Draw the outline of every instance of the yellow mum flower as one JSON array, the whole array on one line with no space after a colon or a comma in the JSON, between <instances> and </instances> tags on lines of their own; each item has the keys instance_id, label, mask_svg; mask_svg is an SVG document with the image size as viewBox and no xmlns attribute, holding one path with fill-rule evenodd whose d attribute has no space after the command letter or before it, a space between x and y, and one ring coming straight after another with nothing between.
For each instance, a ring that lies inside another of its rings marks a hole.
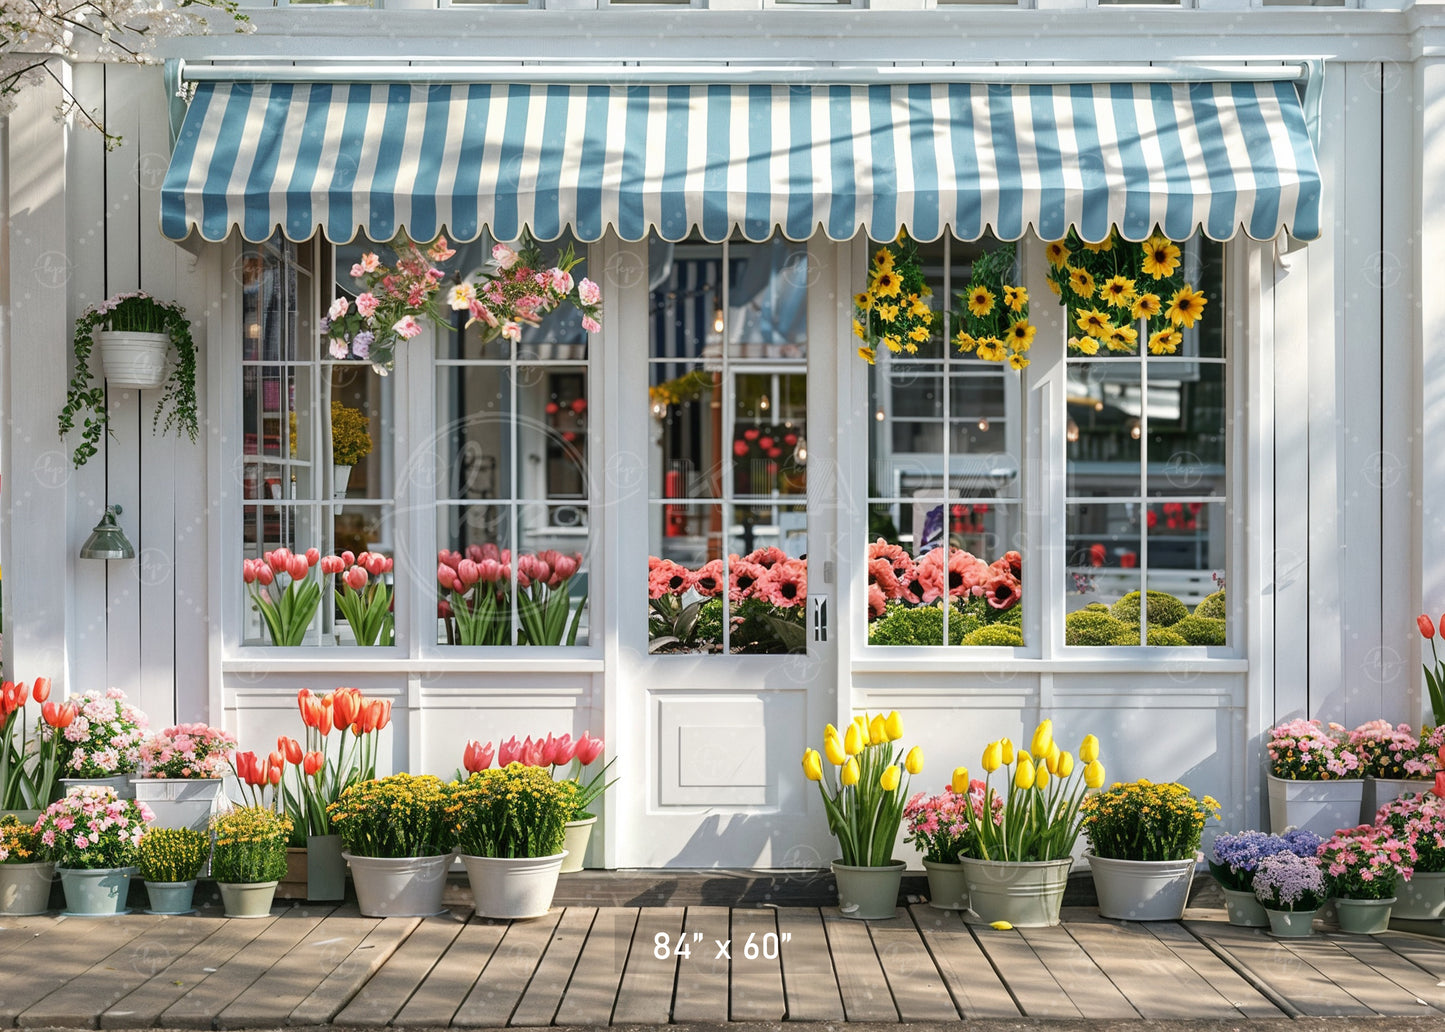
<instances>
[{"instance_id":1,"label":"yellow mum flower","mask_svg":"<svg viewBox=\"0 0 1445 1032\"><path fill-rule=\"evenodd\" d=\"M902 342L898 336L894 334L888 334L883 337L883 343L891 352L896 354L901 352L903 348Z\"/></svg>"},{"instance_id":2,"label":"yellow mum flower","mask_svg":"<svg viewBox=\"0 0 1445 1032\"><path fill-rule=\"evenodd\" d=\"M1030 364L1030 360L1021 353L1015 352L1008 357L1008 363L1014 370L1019 371L1025 368Z\"/></svg>"},{"instance_id":3,"label":"yellow mum flower","mask_svg":"<svg viewBox=\"0 0 1445 1032\"><path fill-rule=\"evenodd\" d=\"M864 359L867 363L871 365L875 364L876 355L874 351L871 347L864 346L857 349L858 356Z\"/></svg>"},{"instance_id":4,"label":"yellow mum flower","mask_svg":"<svg viewBox=\"0 0 1445 1032\"><path fill-rule=\"evenodd\" d=\"M970 289L967 302L968 309L974 316L980 318L988 316L993 310L995 299L995 295L984 286L977 286Z\"/></svg>"},{"instance_id":5,"label":"yellow mum flower","mask_svg":"<svg viewBox=\"0 0 1445 1032\"><path fill-rule=\"evenodd\" d=\"M1172 296L1166 316L1172 324L1191 328L1201 316L1207 300L1203 294L1194 290L1187 284Z\"/></svg>"},{"instance_id":6,"label":"yellow mum flower","mask_svg":"<svg viewBox=\"0 0 1445 1032\"><path fill-rule=\"evenodd\" d=\"M880 271L875 277L872 284L872 291L878 298L888 298L897 297L901 290L901 281L897 275L891 271Z\"/></svg>"},{"instance_id":7,"label":"yellow mum flower","mask_svg":"<svg viewBox=\"0 0 1445 1032\"><path fill-rule=\"evenodd\" d=\"M899 310L899 306L895 304L884 304L879 306L876 313L880 320L891 323L895 321L898 315Z\"/></svg>"},{"instance_id":8,"label":"yellow mum flower","mask_svg":"<svg viewBox=\"0 0 1445 1032\"><path fill-rule=\"evenodd\" d=\"M1148 343L1149 352L1156 355L1173 354L1182 342L1182 333L1167 327L1151 336Z\"/></svg>"},{"instance_id":9,"label":"yellow mum flower","mask_svg":"<svg viewBox=\"0 0 1445 1032\"><path fill-rule=\"evenodd\" d=\"M908 335L911 340L917 342L927 341L929 335L929 331L927 327L919 324L909 331Z\"/></svg>"},{"instance_id":10,"label":"yellow mum flower","mask_svg":"<svg viewBox=\"0 0 1445 1032\"><path fill-rule=\"evenodd\" d=\"M1025 320L1021 319L1014 322L1009 328L1007 336L1009 346L1016 352L1028 351L1037 333L1037 328Z\"/></svg>"},{"instance_id":11,"label":"yellow mum flower","mask_svg":"<svg viewBox=\"0 0 1445 1032\"><path fill-rule=\"evenodd\" d=\"M1112 327L1108 334L1106 345L1110 351L1133 351L1137 348L1138 331L1128 326Z\"/></svg>"},{"instance_id":12,"label":"yellow mum flower","mask_svg":"<svg viewBox=\"0 0 1445 1032\"><path fill-rule=\"evenodd\" d=\"M1066 246L1063 240L1048 243L1046 249L1046 255L1051 266L1057 268L1065 265L1071 253Z\"/></svg>"},{"instance_id":13,"label":"yellow mum flower","mask_svg":"<svg viewBox=\"0 0 1445 1032\"><path fill-rule=\"evenodd\" d=\"M1004 285L1003 292L1005 305L1013 312L1020 312L1028 303L1028 295L1026 287Z\"/></svg>"},{"instance_id":14,"label":"yellow mum flower","mask_svg":"<svg viewBox=\"0 0 1445 1032\"><path fill-rule=\"evenodd\" d=\"M1093 297L1095 290L1095 279L1087 270L1073 267L1068 267L1069 280L1071 289L1076 293L1086 298Z\"/></svg>"},{"instance_id":15,"label":"yellow mum flower","mask_svg":"<svg viewBox=\"0 0 1445 1032\"><path fill-rule=\"evenodd\" d=\"M1096 337L1106 336L1112 327L1112 323L1106 314L1096 309L1091 309L1079 313L1076 317L1076 325L1087 334Z\"/></svg>"},{"instance_id":16,"label":"yellow mum flower","mask_svg":"<svg viewBox=\"0 0 1445 1032\"><path fill-rule=\"evenodd\" d=\"M1155 293L1146 293L1135 298L1131 310L1131 314L1134 319L1150 319L1159 315L1162 309L1161 298Z\"/></svg>"},{"instance_id":17,"label":"yellow mum flower","mask_svg":"<svg viewBox=\"0 0 1445 1032\"><path fill-rule=\"evenodd\" d=\"M959 330L953 339L954 342L960 352L967 353L973 351L977 344L977 340L963 330Z\"/></svg>"},{"instance_id":18,"label":"yellow mum flower","mask_svg":"<svg viewBox=\"0 0 1445 1032\"><path fill-rule=\"evenodd\" d=\"M1173 242L1162 236L1153 236L1142 245L1143 259L1142 267L1144 272L1157 280L1171 275L1179 267L1181 251Z\"/></svg>"},{"instance_id":19,"label":"yellow mum flower","mask_svg":"<svg viewBox=\"0 0 1445 1032\"><path fill-rule=\"evenodd\" d=\"M1069 338L1068 344L1071 349L1090 356L1097 354L1100 344L1094 337L1086 336L1081 338L1073 337Z\"/></svg>"},{"instance_id":20,"label":"yellow mum flower","mask_svg":"<svg viewBox=\"0 0 1445 1032\"><path fill-rule=\"evenodd\" d=\"M1134 300L1135 294L1135 281L1127 278L1122 275L1117 275L1104 282L1099 291L1101 299L1106 301L1112 306L1118 308L1128 308Z\"/></svg>"}]
</instances>

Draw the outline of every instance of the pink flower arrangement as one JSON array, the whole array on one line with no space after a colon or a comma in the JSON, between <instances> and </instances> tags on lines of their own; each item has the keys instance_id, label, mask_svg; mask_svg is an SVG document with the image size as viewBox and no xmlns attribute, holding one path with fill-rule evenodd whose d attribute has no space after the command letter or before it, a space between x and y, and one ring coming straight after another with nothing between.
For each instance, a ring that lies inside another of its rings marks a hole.
<instances>
[{"instance_id":1,"label":"pink flower arrangement","mask_svg":"<svg viewBox=\"0 0 1445 1032\"><path fill-rule=\"evenodd\" d=\"M1332 780L1363 777L1365 773L1359 757L1345 742L1345 729L1336 723L1326 727L1317 720L1295 719L1271 728L1267 749L1274 777L1291 780Z\"/></svg>"},{"instance_id":2,"label":"pink flower arrangement","mask_svg":"<svg viewBox=\"0 0 1445 1032\"><path fill-rule=\"evenodd\" d=\"M464 552L442 550L438 555L438 585L448 596L439 602L439 615L447 621L448 644L501 645L511 644L513 557L511 551L489 543L467 546ZM587 598L584 594L573 611L569 583L584 562L582 554L545 550L516 557L516 589L515 606L520 626L517 643L537 645L575 644Z\"/></svg>"},{"instance_id":3,"label":"pink flower arrangement","mask_svg":"<svg viewBox=\"0 0 1445 1032\"><path fill-rule=\"evenodd\" d=\"M1387 899L1394 896L1398 881L1411 879L1417 852L1407 841L1403 840L1387 825L1362 825L1355 828L1338 830L1333 837L1321 843L1317 855L1330 882L1333 896L1349 899Z\"/></svg>"},{"instance_id":4,"label":"pink flower arrangement","mask_svg":"<svg viewBox=\"0 0 1445 1032\"><path fill-rule=\"evenodd\" d=\"M1350 732L1347 739L1349 749L1359 758L1363 773L1379 778L1422 778L1432 775L1436 769L1433 754L1427 758L1420 754L1421 743L1408 724L1391 725L1387 720L1375 720L1362 725Z\"/></svg>"},{"instance_id":5,"label":"pink flower arrangement","mask_svg":"<svg viewBox=\"0 0 1445 1032\"><path fill-rule=\"evenodd\" d=\"M883 615L888 601L901 601L912 604L931 604L946 596L962 600L981 598L993 609L1004 610L1017 606L1021 598L1021 554L1012 550L990 564L962 549L937 547L914 559L901 546L890 544L881 538L868 546L867 563L869 576L870 620ZM875 603L874 586L885 603L881 608Z\"/></svg>"},{"instance_id":6,"label":"pink flower arrangement","mask_svg":"<svg viewBox=\"0 0 1445 1032\"><path fill-rule=\"evenodd\" d=\"M461 284L450 292L449 303L454 310L470 312L469 326L481 323L485 340L501 335L512 341L520 340L523 325L537 325L545 316L565 302L574 305L582 314L581 327L590 334L600 331L601 290L596 283L586 278L575 284L571 272L581 261L569 245L551 268L545 268L541 250L528 237L519 251L501 243L493 247L492 258L482 280L474 284Z\"/></svg>"},{"instance_id":7,"label":"pink flower arrangement","mask_svg":"<svg viewBox=\"0 0 1445 1032\"><path fill-rule=\"evenodd\" d=\"M970 816L982 816L986 786L982 780L974 779L969 782L967 793L955 792L952 785L946 786L942 792L931 796L921 792L915 794L904 807L903 816L908 832L904 840L917 846L924 853L924 859L934 863L956 863L967 846L971 833ZM995 795L993 799L993 818L996 826L1003 821L1003 798Z\"/></svg>"},{"instance_id":8,"label":"pink flower arrangement","mask_svg":"<svg viewBox=\"0 0 1445 1032\"><path fill-rule=\"evenodd\" d=\"M381 646L393 644L394 636L393 596L385 577L394 569L394 559L377 553L363 552L358 557L348 550L337 556L322 557L319 564L323 575L337 576L335 595L338 608L346 620L359 646Z\"/></svg>"},{"instance_id":9,"label":"pink flower arrangement","mask_svg":"<svg viewBox=\"0 0 1445 1032\"><path fill-rule=\"evenodd\" d=\"M167 728L146 738L139 747L140 776L144 778L193 779L222 778L230 768L230 758L237 744L236 738L228 732L202 723L186 723Z\"/></svg>"},{"instance_id":10,"label":"pink flower arrangement","mask_svg":"<svg viewBox=\"0 0 1445 1032\"><path fill-rule=\"evenodd\" d=\"M140 763L140 746L149 725L145 714L127 702L124 691L113 687L102 693L94 689L71 701L78 708L75 718L62 729L46 723L41 734L47 742L55 734L60 734L60 776L67 778L107 777L134 772Z\"/></svg>"},{"instance_id":11,"label":"pink flower arrangement","mask_svg":"<svg viewBox=\"0 0 1445 1032\"><path fill-rule=\"evenodd\" d=\"M51 804L42 814L35 826L44 853L61 868L92 869L134 866L139 843L154 815L147 805L133 800L122 800L112 787L81 786L71 789L65 797Z\"/></svg>"},{"instance_id":12,"label":"pink flower arrangement","mask_svg":"<svg viewBox=\"0 0 1445 1032\"><path fill-rule=\"evenodd\" d=\"M1416 857L1414 867L1415 872L1445 872L1445 800L1431 792L1407 794L1380 807L1376 815L1376 826L1390 830L1414 850Z\"/></svg>"},{"instance_id":13,"label":"pink flower arrangement","mask_svg":"<svg viewBox=\"0 0 1445 1032\"><path fill-rule=\"evenodd\" d=\"M574 740L568 732L557 737L549 732L545 739L528 736L520 743L515 735L504 741L498 740L494 751L493 745L475 740L468 741L463 752L463 768L470 775L491 767L495 755L498 768L503 768L515 763L525 766L549 767L555 779L557 767L573 766L569 779L577 783L578 789L572 799L574 812L569 819L584 819L593 815L586 810L616 779L607 782L604 777L616 757L608 761L585 783L581 779L582 770L595 762L603 754L604 742L585 731L581 737Z\"/></svg>"},{"instance_id":14,"label":"pink flower arrangement","mask_svg":"<svg viewBox=\"0 0 1445 1032\"><path fill-rule=\"evenodd\" d=\"M384 266L376 253L366 252L350 273L362 286L353 303L344 295L333 300L322 324L330 339L329 352L333 358L371 361L373 369L383 376L393 368L396 344L419 335L422 328L418 316L440 326L444 321L436 306L435 296L446 274L432 263L446 260L456 254L443 236L424 250L412 241L403 241L398 248L395 267Z\"/></svg>"}]
</instances>

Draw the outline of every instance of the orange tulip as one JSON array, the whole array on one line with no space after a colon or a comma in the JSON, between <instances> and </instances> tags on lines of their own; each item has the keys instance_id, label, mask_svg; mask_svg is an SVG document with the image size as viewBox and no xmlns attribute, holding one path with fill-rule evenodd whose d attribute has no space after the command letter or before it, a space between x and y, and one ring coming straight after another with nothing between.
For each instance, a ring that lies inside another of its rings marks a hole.
<instances>
[{"instance_id":1,"label":"orange tulip","mask_svg":"<svg viewBox=\"0 0 1445 1032\"><path fill-rule=\"evenodd\" d=\"M322 737L328 736L333 728L333 712L332 701L329 696L322 700L321 712L316 727Z\"/></svg>"},{"instance_id":2,"label":"orange tulip","mask_svg":"<svg viewBox=\"0 0 1445 1032\"><path fill-rule=\"evenodd\" d=\"M278 785L282 778L283 768L278 764L274 764L269 767L267 774L267 779L271 785Z\"/></svg>"},{"instance_id":3,"label":"orange tulip","mask_svg":"<svg viewBox=\"0 0 1445 1032\"><path fill-rule=\"evenodd\" d=\"M1423 638L1430 639L1435 636L1435 626L1428 615L1423 614L1417 617L1417 624ZM1442 622L1445 622L1445 618L1442 618Z\"/></svg>"},{"instance_id":4,"label":"orange tulip","mask_svg":"<svg viewBox=\"0 0 1445 1032\"><path fill-rule=\"evenodd\" d=\"M279 768L283 766L284 762L284 757L280 751L273 751L268 754L267 762L269 767L275 767Z\"/></svg>"},{"instance_id":5,"label":"orange tulip","mask_svg":"<svg viewBox=\"0 0 1445 1032\"><path fill-rule=\"evenodd\" d=\"M283 736L278 742L288 763L295 765L301 764L303 759L303 750L301 745L296 739Z\"/></svg>"},{"instance_id":6,"label":"orange tulip","mask_svg":"<svg viewBox=\"0 0 1445 1032\"><path fill-rule=\"evenodd\" d=\"M360 701L359 694L353 695L354 689L346 688L338 688L333 695L333 715L336 726L343 727L352 723L356 718Z\"/></svg>"},{"instance_id":7,"label":"orange tulip","mask_svg":"<svg viewBox=\"0 0 1445 1032\"><path fill-rule=\"evenodd\" d=\"M51 684L49 677L38 677L33 684L33 699L38 703L43 703L49 699Z\"/></svg>"},{"instance_id":8,"label":"orange tulip","mask_svg":"<svg viewBox=\"0 0 1445 1032\"><path fill-rule=\"evenodd\" d=\"M381 715L376 728L378 731L383 729L389 724L392 708L392 700L389 699L381 701Z\"/></svg>"},{"instance_id":9,"label":"orange tulip","mask_svg":"<svg viewBox=\"0 0 1445 1032\"><path fill-rule=\"evenodd\" d=\"M312 751L305 754L303 761L303 770L306 776L313 777L317 775L322 769L324 765L324 754L319 751Z\"/></svg>"},{"instance_id":10,"label":"orange tulip","mask_svg":"<svg viewBox=\"0 0 1445 1032\"><path fill-rule=\"evenodd\" d=\"M74 720L78 716L79 708L77 704L72 702L65 702L60 709L60 722L56 726L63 729L69 726Z\"/></svg>"},{"instance_id":11,"label":"orange tulip","mask_svg":"<svg viewBox=\"0 0 1445 1032\"><path fill-rule=\"evenodd\" d=\"M52 727L59 727L58 723L60 707L58 704L52 701L47 701L42 706L41 714L43 722Z\"/></svg>"}]
</instances>

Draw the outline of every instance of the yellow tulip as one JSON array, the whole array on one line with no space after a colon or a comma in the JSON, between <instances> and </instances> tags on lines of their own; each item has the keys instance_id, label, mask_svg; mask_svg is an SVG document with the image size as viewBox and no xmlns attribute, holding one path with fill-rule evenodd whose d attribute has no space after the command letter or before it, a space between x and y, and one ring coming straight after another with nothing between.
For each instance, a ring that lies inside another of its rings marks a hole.
<instances>
[{"instance_id":1,"label":"yellow tulip","mask_svg":"<svg viewBox=\"0 0 1445 1032\"><path fill-rule=\"evenodd\" d=\"M1091 789L1098 789L1103 785L1105 778L1105 769L1099 761L1096 759L1089 762L1085 768L1084 777L1086 786Z\"/></svg>"},{"instance_id":2,"label":"yellow tulip","mask_svg":"<svg viewBox=\"0 0 1445 1032\"><path fill-rule=\"evenodd\" d=\"M868 734L869 738L869 744L882 744L888 741L885 716L881 714L874 716L870 722Z\"/></svg>"},{"instance_id":3,"label":"yellow tulip","mask_svg":"<svg viewBox=\"0 0 1445 1032\"><path fill-rule=\"evenodd\" d=\"M824 751L829 762L835 766L841 766L847 758L843 742L835 735L824 738Z\"/></svg>"},{"instance_id":4,"label":"yellow tulip","mask_svg":"<svg viewBox=\"0 0 1445 1032\"><path fill-rule=\"evenodd\" d=\"M1087 764L1098 759L1099 751L1099 742L1096 736L1092 734L1087 734L1081 742L1078 755L1080 760Z\"/></svg>"},{"instance_id":5,"label":"yellow tulip","mask_svg":"<svg viewBox=\"0 0 1445 1032\"><path fill-rule=\"evenodd\" d=\"M1062 752L1057 742L1052 742L1048 754L1048 759L1051 771L1056 767L1059 758Z\"/></svg>"},{"instance_id":6,"label":"yellow tulip","mask_svg":"<svg viewBox=\"0 0 1445 1032\"><path fill-rule=\"evenodd\" d=\"M1046 765L1040 764L1035 767L1035 787L1042 789L1046 787L1049 781L1050 773Z\"/></svg>"},{"instance_id":7,"label":"yellow tulip","mask_svg":"<svg viewBox=\"0 0 1445 1032\"><path fill-rule=\"evenodd\" d=\"M885 729L887 734L888 740L893 741L897 740L903 736L903 725L901 717L896 710L889 712L885 722Z\"/></svg>"},{"instance_id":8,"label":"yellow tulip","mask_svg":"<svg viewBox=\"0 0 1445 1032\"><path fill-rule=\"evenodd\" d=\"M982 758L982 767L987 773L991 773L1001 766L1002 742L994 742L985 747Z\"/></svg>"},{"instance_id":9,"label":"yellow tulip","mask_svg":"<svg viewBox=\"0 0 1445 1032\"><path fill-rule=\"evenodd\" d=\"M804 773L809 781L821 781L822 776L821 757L817 751L810 748L804 752L802 763Z\"/></svg>"},{"instance_id":10,"label":"yellow tulip","mask_svg":"<svg viewBox=\"0 0 1445 1032\"><path fill-rule=\"evenodd\" d=\"M901 770L895 765L890 765L885 768L880 777L880 786L884 792L893 792L898 788L901 780Z\"/></svg>"},{"instance_id":11,"label":"yellow tulip","mask_svg":"<svg viewBox=\"0 0 1445 1032\"><path fill-rule=\"evenodd\" d=\"M910 775L914 775L918 774L922 771L924 763L924 758L922 750L920 746L914 746L907 752L905 760L905 768Z\"/></svg>"},{"instance_id":12,"label":"yellow tulip","mask_svg":"<svg viewBox=\"0 0 1445 1032\"><path fill-rule=\"evenodd\" d=\"M1034 764L1026 757L1020 760L1016 768L1014 781L1015 787L1021 790L1028 790L1034 787L1036 779L1036 772Z\"/></svg>"},{"instance_id":13,"label":"yellow tulip","mask_svg":"<svg viewBox=\"0 0 1445 1032\"><path fill-rule=\"evenodd\" d=\"M1026 749L1021 748L1017 750L1016 759L1021 762L1022 760L1027 759L1031 762L1035 762L1035 757Z\"/></svg>"},{"instance_id":14,"label":"yellow tulip","mask_svg":"<svg viewBox=\"0 0 1445 1032\"><path fill-rule=\"evenodd\" d=\"M841 738L841 734L837 728L829 722L825 727L824 736L825 740L830 737L837 737Z\"/></svg>"},{"instance_id":15,"label":"yellow tulip","mask_svg":"<svg viewBox=\"0 0 1445 1032\"><path fill-rule=\"evenodd\" d=\"M846 787L850 787L857 784L860 776L860 769L856 758L850 757L847 762L843 765L840 776L841 784Z\"/></svg>"},{"instance_id":16,"label":"yellow tulip","mask_svg":"<svg viewBox=\"0 0 1445 1032\"><path fill-rule=\"evenodd\" d=\"M1001 739L999 743L1001 751L1000 761L1002 765L1008 765L1013 763L1015 758L1014 748L1013 744L1009 738L1006 737Z\"/></svg>"},{"instance_id":17,"label":"yellow tulip","mask_svg":"<svg viewBox=\"0 0 1445 1032\"><path fill-rule=\"evenodd\" d=\"M1056 775L1060 778L1068 778L1074 770L1074 756L1070 753L1066 751L1060 754L1056 766Z\"/></svg>"},{"instance_id":18,"label":"yellow tulip","mask_svg":"<svg viewBox=\"0 0 1445 1032\"><path fill-rule=\"evenodd\" d=\"M851 757L861 752L865 743L856 724L850 724L844 739L844 748L847 755Z\"/></svg>"},{"instance_id":19,"label":"yellow tulip","mask_svg":"<svg viewBox=\"0 0 1445 1032\"><path fill-rule=\"evenodd\" d=\"M1035 757L1046 757L1049 752L1052 741L1052 720L1046 719L1039 724L1031 740L1031 751Z\"/></svg>"},{"instance_id":20,"label":"yellow tulip","mask_svg":"<svg viewBox=\"0 0 1445 1032\"><path fill-rule=\"evenodd\" d=\"M954 769L952 776L951 785L953 792L960 794L968 792L970 782L968 769L965 767L959 767Z\"/></svg>"},{"instance_id":21,"label":"yellow tulip","mask_svg":"<svg viewBox=\"0 0 1445 1032\"><path fill-rule=\"evenodd\" d=\"M1013 926L1010 922L1001 920L990 923L990 927L995 930L1012 930Z\"/></svg>"}]
</instances>

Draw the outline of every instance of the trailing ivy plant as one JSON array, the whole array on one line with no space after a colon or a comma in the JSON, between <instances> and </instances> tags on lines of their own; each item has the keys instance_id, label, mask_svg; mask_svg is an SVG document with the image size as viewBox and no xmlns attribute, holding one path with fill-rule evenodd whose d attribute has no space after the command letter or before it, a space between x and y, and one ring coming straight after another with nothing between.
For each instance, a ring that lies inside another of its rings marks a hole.
<instances>
[{"instance_id":1,"label":"trailing ivy plant","mask_svg":"<svg viewBox=\"0 0 1445 1032\"><path fill-rule=\"evenodd\" d=\"M196 349L183 307L138 291L119 294L86 309L76 323L73 344L76 366L58 422L62 438L75 428L77 419L81 420L81 440L71 456L75 467L82 466L97 453L102 436L109 429L104 384L96 382L90 367L95 333L107 330L168 334L176 358L155 411L152 431L184 433L193 443L198 437L196 386Z\"/></svg>"}]
</instances>

